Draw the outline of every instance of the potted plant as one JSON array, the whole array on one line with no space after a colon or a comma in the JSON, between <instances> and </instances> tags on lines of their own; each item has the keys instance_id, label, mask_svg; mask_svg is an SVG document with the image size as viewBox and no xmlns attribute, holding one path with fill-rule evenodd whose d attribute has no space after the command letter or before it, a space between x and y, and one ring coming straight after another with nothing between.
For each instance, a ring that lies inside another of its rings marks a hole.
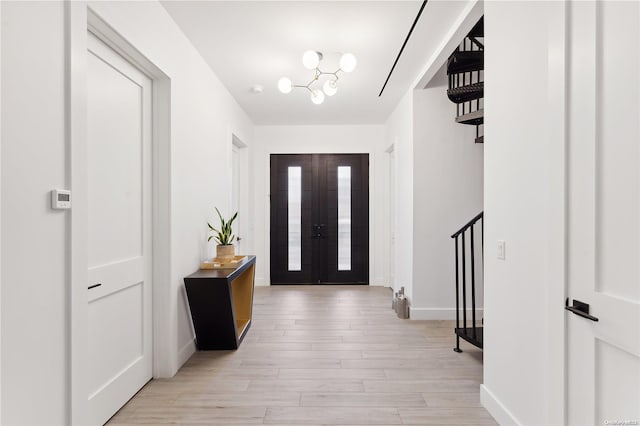
<instances>
[{"instance_id":1,"label":"potted plant","mask_svg":"<svg viewBox=\"0 0 640 426\"><path fill-rule=\"evenodd\" d=\"M217 207L215 208L220 220L220 229L214 228L211 224L207 223L209 229L215 234L208 237L208 241L214 239L218 244L216 247L216 258L219 260L229 260L233 258L235 254L234 247L232 243L235 238L232 229L232 224L237 217L238 213L237 211L229 220L225 220L222 216Z\"/></svg>"}]
</instances>

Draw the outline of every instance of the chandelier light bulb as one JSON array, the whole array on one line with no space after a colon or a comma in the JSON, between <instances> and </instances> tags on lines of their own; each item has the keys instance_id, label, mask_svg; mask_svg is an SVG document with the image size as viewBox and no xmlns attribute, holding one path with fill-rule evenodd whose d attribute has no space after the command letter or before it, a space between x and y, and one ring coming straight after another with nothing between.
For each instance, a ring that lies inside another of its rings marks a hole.
<instances>
[{"instance_id":1,"label":"chandelier light bulb","mask_svg":"<svg viewBox=\"0 0 640 426\"><path fill-rule=\"evenodd\" d=\"M356 67L357 62L355 57L353 54L349 53L344 53L346 54L343 54L340 60L340 69L345 72L349 73L353 71Z\"/></svg>"},{"instance_id":2,"label":"chandelier light bulb","mask_svg":"<svg viewBox=\"0 0 640 426\"><path fill-rule=\"evenodd\" d=\"M337 84L336 80L328 80L324 83L323 87L324 93L328 96L332 96L336 94L337 90Z\"/></svg>"},{"instance_id":3,"label":"chandelier light bulb","mask_svg":"<svg viewBox=\"0 0 640 426\"><path fill-rule=\"evenodd\" d=\"M282 77L278 82L278 88L282 93L286 94L292 91L292 82L289 78L285 77Z\"/></svg>"},{"instance_id":4,"label":"chandelier light bulb","mask_svg":"<svg viewBox=\"0 0 640 426\"><path fill-rule=\"evenodd\" d=\"M311 92L311 99L314 104L319 105L323 103L325 98L324 94L321 90L316 89Z\"/></svg>"},{"instance_id":5,"label":"chandelier light bulb","mask_svg":"<svg viewBox=\"0 0 640 426\"><path fill-rule=\"evenodd\" d=\"M303 55L302 61L304 66L308 69L315 69L319 64L321 57L319 53L315 51L311 50L307 50Z\"/></svg>"}]
</instances>

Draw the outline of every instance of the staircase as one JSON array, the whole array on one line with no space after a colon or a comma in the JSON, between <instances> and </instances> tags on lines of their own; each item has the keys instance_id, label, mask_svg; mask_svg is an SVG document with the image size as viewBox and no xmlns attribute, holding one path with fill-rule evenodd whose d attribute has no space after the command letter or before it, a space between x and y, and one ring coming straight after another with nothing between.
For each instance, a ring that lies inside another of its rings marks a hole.
<instances>
[{"instance_id":1,"label":"staircase","mask_svg":"<svg viewBox=\"0 0 640 426\"><path fill-rule=\"evenodd\" d=\"M483 211L473 218L451 236L455 241L455 264L456 294L456 326L454 331L456 336L456 345L455 352L463 352L460 348L460 338L482 349L483 345L483 327L478 325L478 314L476 304L476 291L479 284L483 285L482 273L476 273L476 261L480 261L480 268L482 268L483 260L483 238L484 232ZM470 319L468 309L471 308ZM479 236L479 245L476 241ZM477 280L482 281L477 284Z\"/></svg>"},{"instance_id":2,"label":"staircase","mask_svg":"<svg viewBox=\"0 0 640 426\"><path fill-rule=\"evenodd\" d=\"M484 32L483 17L478 22L447 60L448 87L447 94L450 100L456 104L456 123L476 126L476 134L475 143L484 143L483 129L484 115L483 103L484 91L484 49L483 40Z\"/></svg>"}]
</instances>

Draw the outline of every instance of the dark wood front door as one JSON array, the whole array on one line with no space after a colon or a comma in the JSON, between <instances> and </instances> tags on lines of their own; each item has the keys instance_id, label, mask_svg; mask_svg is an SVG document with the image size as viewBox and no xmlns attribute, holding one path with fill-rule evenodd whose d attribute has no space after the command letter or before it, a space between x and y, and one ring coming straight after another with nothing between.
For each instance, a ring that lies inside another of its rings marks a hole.
<instances>
[{"instance_id":1,"label":"dark wood front door","mask_svg":"<svg viewBox=\"0 0 640 426\"><path fill-rule=\"evenodd\" d=\"M368 284L369 228L368 154L272 154L271 159L271 284Z\"/></svg>"}]
</instances>

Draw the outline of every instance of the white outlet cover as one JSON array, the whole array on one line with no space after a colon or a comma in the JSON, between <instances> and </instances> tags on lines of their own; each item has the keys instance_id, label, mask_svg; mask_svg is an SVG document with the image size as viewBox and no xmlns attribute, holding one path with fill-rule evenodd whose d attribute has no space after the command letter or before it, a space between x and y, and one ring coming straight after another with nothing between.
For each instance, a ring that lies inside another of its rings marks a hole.
<instances>
[{"instance_id":1,"label":"white outlet cover","mask_svg":"<svg viewBox=\"0 0 640 426\"><path fill-rule=\"evenodd\" d=\"M501 260L505 260L505 258L506 244L504 240L498 240L497 243L497 258Z\"/></svg>"}]
</instances>

